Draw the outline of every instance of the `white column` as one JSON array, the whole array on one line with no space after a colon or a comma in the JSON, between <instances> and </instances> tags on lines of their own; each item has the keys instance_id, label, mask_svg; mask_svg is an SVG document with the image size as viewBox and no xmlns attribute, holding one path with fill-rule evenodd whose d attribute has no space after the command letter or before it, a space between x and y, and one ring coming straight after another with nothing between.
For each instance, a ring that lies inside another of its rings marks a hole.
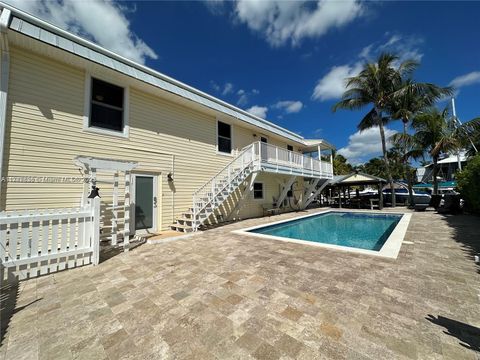
<instances>
[{"instance_id":1,"label":"white column","mask_svg":"<svg viewBox=\"0 0 480 360\"><path fill-rule=\"evenodd\" d=\"M124 210L124 251L129 251L130 229L130 217L131 193L130 189L131 185L131 176L130 171L125 171L125 187Z\"/></svg>"},{"instance_id":2,"label":"white column","mask_svg":"<svg viewBox=\"0 0 480 360\"><path fill-rule=\"evenodd\" d=\"M92 230L91 238L92 240L92 261L93 265L99 265L99 255L100 249L99 245L100 241L100 199L101 198L97 197L92 200L93 213Z\"/></svg>"},{"instance_id":3,"label":"white column","mask_svg":"<svg viewBox=\"0 0 480 360\"><path fill-rule=\"evenodd\" d=\"M118 173L114 173L113 189L112 210L112 223L111 244L113 245L117 245L118 217Z\"/></svg>"}]
</instances>

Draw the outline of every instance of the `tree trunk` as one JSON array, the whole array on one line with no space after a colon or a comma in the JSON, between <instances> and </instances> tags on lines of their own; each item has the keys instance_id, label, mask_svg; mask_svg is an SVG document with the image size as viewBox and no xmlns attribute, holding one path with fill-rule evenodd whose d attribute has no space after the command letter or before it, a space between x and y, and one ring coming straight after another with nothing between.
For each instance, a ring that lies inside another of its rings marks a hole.
<instances>
[{"instance_id":1,"label":"tree trunk","mask_svg":"<svg viewBox=\"0 0 480 360\"><path fill-rule=\"evenodd\" d=\"M396 203L395 198L395 194L393 180L391 173L390 165L389 160L387 154L387 149L386 144L385 133L382 118L382 114L381 112L377 110L377 122L379 126L381 138L383 155L387 174L388 181L390 185L391 193L391 206L394 207Z\"/></svg>"},{"instance_id":2,"label":"tree trunk","mask_svg":"<svg viewBox=\"0 0 480 360\"><path fill-rule=\"evenodd\" d=\"M408 162L406 156L407 148L405 144L404 149L404 176L406 177L409 196L409 207L414 207L413 184L411 173L408 168ZM403 119L403 133L406 138L407 132L408 119Z\"/></svg>"},{"instance_id":3,"label":"tree trunk","mask_svg":"<svg viewBox=\"0 0 480 360\"><path fill-rule=\"evenodd\" d=\"M433 159L433 194L436 195L438 194L438 182L437 178L438 172L438 164L437 166L438 160L438 156L434 156Z\"/></svg>"}]
</instances>

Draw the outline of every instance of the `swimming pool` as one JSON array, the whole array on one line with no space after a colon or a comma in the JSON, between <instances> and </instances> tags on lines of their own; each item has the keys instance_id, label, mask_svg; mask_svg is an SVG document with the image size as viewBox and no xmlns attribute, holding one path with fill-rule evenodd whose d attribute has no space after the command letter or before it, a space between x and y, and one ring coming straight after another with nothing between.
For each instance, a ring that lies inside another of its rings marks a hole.
<instances>
[{"instance_id":1,"label":"swimming pool","mask_svg":"<svg viewBox=\"0 0 480 360\"><path fill-rule=\"evenodd\" d=\"M411 214L389 213L377 213L354 211L325 211L319 213L273 223L240 230L235 232L271 239L304 243L310 245L322 246L342 250L357 252L366 254L396 258L400 249Z\"/></svg>"}]
</instances>

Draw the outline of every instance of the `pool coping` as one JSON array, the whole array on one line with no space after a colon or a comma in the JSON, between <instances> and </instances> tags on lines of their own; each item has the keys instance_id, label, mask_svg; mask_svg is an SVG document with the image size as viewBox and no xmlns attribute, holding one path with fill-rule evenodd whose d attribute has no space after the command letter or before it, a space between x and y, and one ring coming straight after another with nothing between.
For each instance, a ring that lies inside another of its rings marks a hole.
<instances>
[{"instance_id":1,"label":"pool coping","mask_svg":"<svg viewBox=\"0 0 480 360\"><path fill-rule=\"evenodd\" d=\"M311 214L277 221L236 230L233 230L232 233L266 239L275 240L325 248L349 252L359 254L374 256L393 259L397 258L405 236L412 214L408 213L394 211L382 212L373 212L370 210L358 210L342 209L341 212L363 213L373 215L377 214L388 215L402 215L400 220L382 247L379 251L370 250L331 244L311 242L312 241L282 237L248 232L252 230L268 226L294 221L299 219L306 218L332 212L339 212L341 211L329 209Z\"/></svg>"}]
</instances>

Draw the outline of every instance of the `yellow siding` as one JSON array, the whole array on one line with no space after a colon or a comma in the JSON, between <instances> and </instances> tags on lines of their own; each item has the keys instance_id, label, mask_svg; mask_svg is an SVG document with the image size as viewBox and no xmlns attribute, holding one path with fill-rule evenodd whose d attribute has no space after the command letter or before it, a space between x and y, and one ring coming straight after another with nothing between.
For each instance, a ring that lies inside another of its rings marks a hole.
<instances>
[{"instance_id":1,"label":"yellow siding","mask_svg":"<svg viewBox=\"0 0 480 360\"><path fill-rule=\"evenodd\" d=\"M265 204L270 207L272 206L274 199L278 200L281 193L282 187L281 185L286 183L289 178L288 176L269 173L260 173L254 181L263 183L264 199L265 200L253 199L253 191L247 200L242 205L238 215L239 218L243 218L263 216L263 209L262 205ZM297 177L293 185L294 197L297 201L302 199L304 187L303 178L301 177ZM288 205L281 208L285 211L292 211L298 209L298 203L296 206L293 198L288 201Z\"/></svg>"},{"instance_id":2,"label":"yellow siding","mask_svg":"<svg viewBox=\"0 0 480 360\"><path fill-rule=\"evenodd\" d=\"M83 131L85 74L83 70L13 47L11 51L11 67L8 106L9 121L7 125L5 156L5 176L81 176L78 167L73 164L73 157L83 155L139 162L137 171L160 174L159 217L162 229L167 228L177 216L191 206L192 193L234 158L216 153L216 119L212 116L188 108L130 87L129 117L130 135L128 139ZM3 194L1 207L7 210L79 206L83 186L79 184L41 184L7 183L2 188ZM239 150L254 141L259 141L262 133L237 126L233 128L233 146ZM102 199L108 204L109 200L110 185L99 185L105 195ZM278 181L268 178L268 191L278 190ZM286 148L287 142L271 137L270 143ZM165 176L170 172L174 172L174 186L168 183ZM258 202L248 203L247 209L258 208ZM273 195L267 192L268 200Z\"/></svg>"}]
</instances>

